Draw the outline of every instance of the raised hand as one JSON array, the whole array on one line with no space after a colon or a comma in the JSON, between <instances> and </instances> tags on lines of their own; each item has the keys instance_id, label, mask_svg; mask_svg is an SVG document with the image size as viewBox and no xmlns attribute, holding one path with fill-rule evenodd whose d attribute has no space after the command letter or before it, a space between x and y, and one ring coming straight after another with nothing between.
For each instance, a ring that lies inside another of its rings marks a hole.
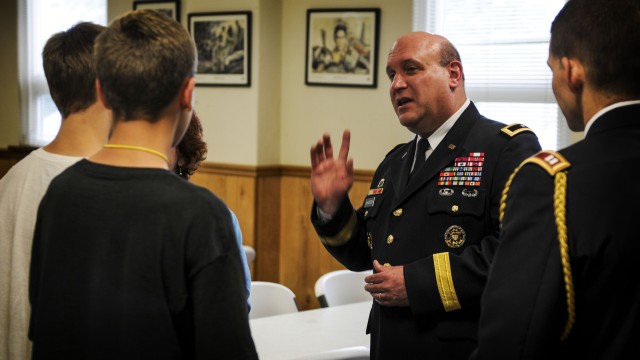
<instances>
[{"instance_id":1,"label":"raised hand","mask_svg":"<svg viewBox=\"0 0 640 360\"><path fill-rule=\"evenodd\" d=\"M350 141L350 132L347 128L343 134L341 147L338 157L334 159L332 146L329 134L325 133L321 139L311 147L310 153L312 170L311 174L310 185L312 194L320 210L330 215L334 215L340 203L347 194L353 183L354 176L353 163L353 159L348 156Z\"/></svg>"}]
</instances>

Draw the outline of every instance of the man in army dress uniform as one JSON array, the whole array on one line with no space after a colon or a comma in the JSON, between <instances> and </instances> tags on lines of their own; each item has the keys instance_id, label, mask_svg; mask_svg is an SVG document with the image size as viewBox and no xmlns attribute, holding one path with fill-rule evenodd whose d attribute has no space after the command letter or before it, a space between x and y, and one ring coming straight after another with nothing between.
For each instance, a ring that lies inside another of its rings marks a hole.
<instances>
[{"instance_id":1,"label":"man in army dress uniform","mask_svg":"<svg viewBox=\"0 0 640 360\"><path fill-rule=\"evenodd\" d=\"M325 134L311 149L311 190L315 200L311 214L313 224L323 244L334 257L349 269L356 271L374 268L374 274L367 277L365 289L371 293L374 300L367 330L371 335L371 359L465 359L475 347L481 295L494 251L498 243L498 206L503 187L515 166L541 149L536 137L526 126L516 124L508 126L483 117L465 95L463 69L459 54L448 40L438 35L416 32L398 38L388 54L387 73L391 81L390 92L391 101L400 123L416 135L414 141L399 145L388 154L375 172L369 193L357 211L349 201L347 193L353 182L353 161L348 156L350 132L345 130L339 155L334 159L330 137Z\"/></svg>"},{"instance_id":2,"label":"man in army dress uniform","mask_svg":"<svg viewBox=\"0 0 640 360\"><path fill-rule=\"evenodd\" d=\"M493 262L482 302L477 359L614 359L637 358L640 339L640 290L637 265L640 248L638 220L640 197L637 166L640 162L640 4L637 0L569 0L552 23L548 63L553 73L552 88L571 130L585 132L585 139L558 152L542 152L524 162L515 174L506 194L500 245Z\"/></svg>"}]
</instances>

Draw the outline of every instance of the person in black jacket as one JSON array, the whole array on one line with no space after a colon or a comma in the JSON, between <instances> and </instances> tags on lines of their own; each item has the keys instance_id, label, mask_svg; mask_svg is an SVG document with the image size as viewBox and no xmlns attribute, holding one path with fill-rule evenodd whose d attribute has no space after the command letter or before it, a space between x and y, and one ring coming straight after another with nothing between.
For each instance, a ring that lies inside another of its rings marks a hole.
<instances>
[{"instance_id":1,"label":"person in black jacket","mask_svg":"<svg viewBox=\"0 0 640 360\"><path fill-rule=\"evenodd\" d=\"M365 289L370 292L374 300L367 330L371 335L371 358L376 359L464 359L475 347L481 296L490 262L498 242L498 205L503 187L514 168L526 158L540 150L536 136L522 124L506 125L484 118L466 96L462 63L454 46L442 36L416 31L401 37L393 44L388 56L387 73L391 82L390 93L391 101L400 123L416 135L414 141L399 145L389 153L376 170L369 192L359 209L355 210L346 195L353 182L353 160L348 158L350 131L344 132L339 155L334 159L330 137L326 135L311 147L311 190L315 201L311 214L313 224L325 248L347 268L356 271L374 269L374 274L367 277Z\"/></svg>"},{"instance_id":2,"label":"person in black jacket","mask_svg":"<svg viewBox=\"0 0 640 360\"><path fill-rule=\"evenodd\" d=\"M640 163L640 25L640 2L633 0L570 0L553 20L548 62L553 74L552 86L558 103L572 131L585 131L585 139L558 152L546 151L526 160L515 174L507 189L500 245L495 256L482 300L477 359L619 359L638 356L637 346L640 341L640 288L637 277L637 255L640 251L637 223L640 193L636 191L638 172L635 165Z\"/></svg>"},{"instance_id":3,"label":"person in black jacket","mask_svg":"<svg viewBox=\"0 0 640 360\"><path fill-rule=\"evenodd\" d=\"M179 23L153 10L138 10L126 14L112 22L96 39L94 52L97 75L96 88L100 101L112 111L114 122L109 142L98 152L68 168L52 181L39 207L33 242L28 296L32 306L29 336L33 343L33 359L258 359L249 325L243 267L228 207L209 190L184 180L170 170L168 154L183 137L193 112L195 84L196 50L192 38Z\"/></svg>"}]
</instances>

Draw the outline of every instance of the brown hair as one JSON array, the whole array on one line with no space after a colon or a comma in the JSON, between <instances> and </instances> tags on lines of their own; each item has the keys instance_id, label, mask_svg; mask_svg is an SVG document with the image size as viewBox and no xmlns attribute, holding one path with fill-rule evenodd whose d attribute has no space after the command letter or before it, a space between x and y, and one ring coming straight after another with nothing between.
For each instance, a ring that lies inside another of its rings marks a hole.
<instances>
[{"instance_id":1,"label":"brown hair","mask_svg":"<svg viewBox=\"0 0 640 360\"><path fill-rule=\"evenodd\" d=\"M52 99L64 119L72 113L84 110L94 103L97 97L95 85L96 75L95 64L93 56L94 42L96 38L106 27L88 22L81 22L65 31L54 34L45 44L42 54L44 72Z\"/></svg>"},{"instance_id":2,"label":"brown hair","mask_svg":"<svg viewBox=\"0 0 640 360\"><path fill-rule=\"evenodd\" d=\"M154 122L158 120L162 112L174 99L187 79L194 76L196 65L196 47L191 37L181 24L165 15L152 10L139 10L130 12L116 20L97 38L95 51L97 74L107 105L111 108L115 121L123 120L142 119Z\"/></svg>"},{"instance_id":3,"label":"brown hair","mask_svg":"<svg viewBox=\"0 0 640 360\"><path fill-rule=\"evenodd\" d=\"M587 69L587 78L593 86L601 90L631 97L640 96L640 52L637 47L640 42L640 2L636 0L569 0L557 15L551 26L550 53L557 58L567 57L579 59Z\"/></svg>"},{"instance_id":4,"label":"brown hair","mask_svg":"<svg viewBox=\"0 0 640 360\"><path fill-rule=\"evenodd\" d=\"M198 117L194 111L189 125L184 136L176 148L176 161L174 171L179 175L187 179L199 168L202 161L206 160L207 150L207 145L203 138L203 131L201 123Z\"/></svg>"}]
</instances>

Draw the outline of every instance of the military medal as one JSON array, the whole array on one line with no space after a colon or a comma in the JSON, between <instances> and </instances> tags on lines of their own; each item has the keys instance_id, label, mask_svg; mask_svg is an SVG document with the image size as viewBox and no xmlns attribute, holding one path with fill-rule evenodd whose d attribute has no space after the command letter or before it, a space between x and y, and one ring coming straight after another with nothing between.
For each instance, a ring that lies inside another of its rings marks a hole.
<instances>
[{"instance_id":1,"label":"military medal","mask_svg":"<svg viewBox=\"0 0 640 360\"><path fill-rule=\"evenodd\" d=\"M454 166L443 169L440 173L438 181L438 186L472 186L476 187L481 185L481 178L485 157L485 153L481 152L472 152L466 157L457 157L454 162Z\"/></svg>"},{"instance_id":2,"label":"military medal","mask_svg":"<svg viewBox=\"0 0 640 360\"><path fill-rule=\"evenodd\" d=\"M476 197L478 194L478 190L476 189L463 189L462 191L462 195L466 197Z\"/></svg>"},{"instance_id":3,"label":"military medal","mask_svg":"<svg viewBox=\"0 0 640 360\"><path fill-rule=\"evenodd\" d=\"M442 196L452 196L454 194L454 190L450 188L443 188L439 190L439 195Z\"/></svg>"},{"instance_id":4,"label":"military medal","mask_svg":"<svg viewBox=\"0 0 640 360\"><path fill-rule=\"evenodd\" d=\"M452 225L445 231L444 236L445 243L451 248L457 248L461 247L464 243L466 239L466 234L464 230L461 226L456 225Z\"/></svg>"}]
</instances>

